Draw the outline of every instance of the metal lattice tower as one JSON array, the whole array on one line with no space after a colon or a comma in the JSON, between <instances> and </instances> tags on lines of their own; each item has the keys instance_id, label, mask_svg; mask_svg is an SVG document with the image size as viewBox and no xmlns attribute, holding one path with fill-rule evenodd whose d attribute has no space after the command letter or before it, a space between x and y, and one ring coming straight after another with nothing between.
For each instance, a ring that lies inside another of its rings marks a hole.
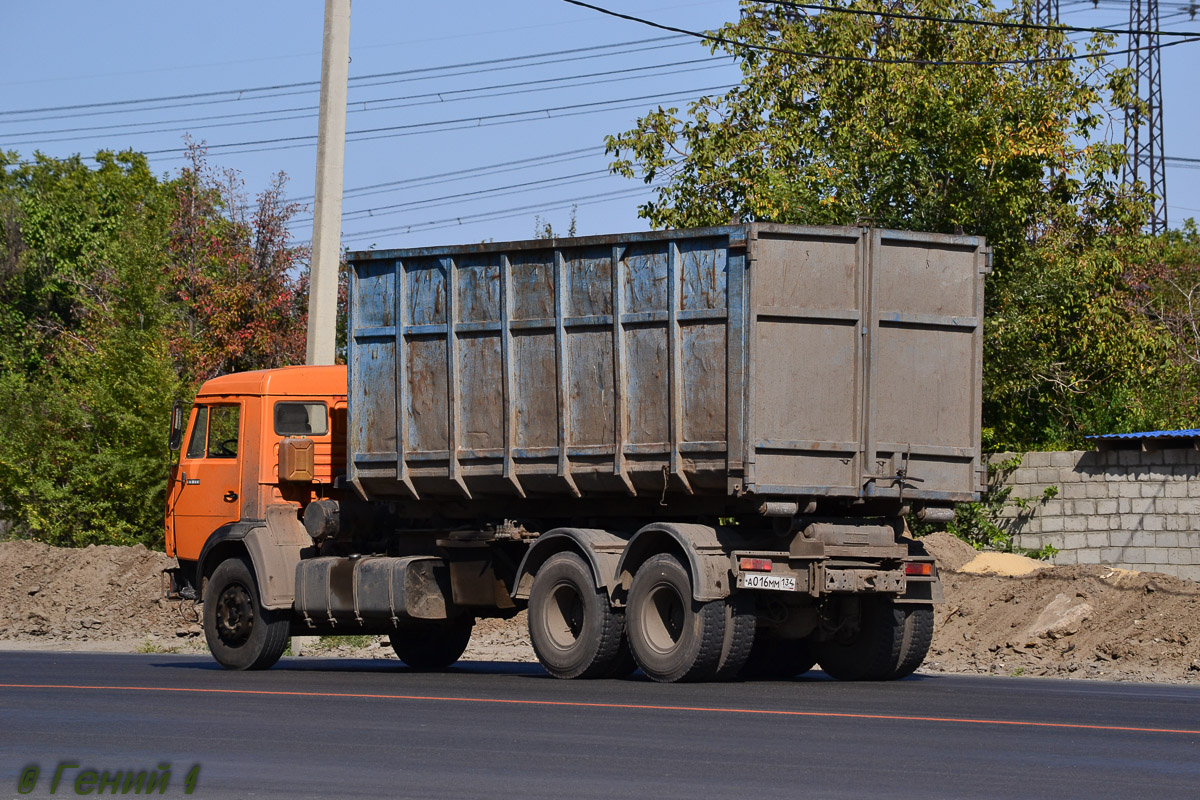
<instances>
[{"instance_id":1,"label":"metal lattice tower","mask_svg":"<svg viewBox=\"0 0 1200 800\"><path fill-rule=\"evenodd\" d=\"M1059 14L1059 4L1058 0L1036 0L1034 12L1036 24L1045 25L1054 25L1058 24Z\"/></svg>"},{"instance_id":2,"label":"metal lattice tower","mask_svg":"<svg viewBox=\"0 0 1200 800\"><path fill-rule=\"evenodd\" d=\"M1137 96L1145 103L1144 110L1131 109L1127 112L1125 130L1126 161L1122 181L1128 185L1141 179L1153 198L1153 208L1149 224L1150 232L1156 234L1165 232L1167 228L1166 186L1163 138L1163 114L1161 76L1161 62L1157 31L1159 24L1158 0L1131 0L1130 13L1130 28L1129 45L1132 50L1127 59L1135 82Z\"/></svg>"},{"instance_id":3,"label":"metal lattice tower","mask_svg":"<svg viewBox=\"0 0 1200 800\"><path fill-rule=\"evenodd\" d=\"M1033 9L1034 15L1033 24L1050 26L1059 24L1059 0L1035 0ZM1039 56L1046 56L1050 55L1048 44L1044 44L1039 47Z\"/></svg>"}]
</instances>

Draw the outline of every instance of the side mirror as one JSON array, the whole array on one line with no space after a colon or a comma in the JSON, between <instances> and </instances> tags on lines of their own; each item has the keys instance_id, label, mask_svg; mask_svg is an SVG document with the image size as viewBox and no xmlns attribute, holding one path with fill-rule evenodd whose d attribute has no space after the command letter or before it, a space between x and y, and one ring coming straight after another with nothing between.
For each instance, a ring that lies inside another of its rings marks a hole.
<instances>
[{"instance_id":1,"label":"side mirror","mask_svg":"<svg viewBox=\"0 0 1200 800\"><path fill-rule=\"evenodd\" d=\"M185 408L182 401L176 400L172 409L171 416L169 438L169 449L173 452L180 449L184 432L185 419Z\"/></svg>"}]
</instances>

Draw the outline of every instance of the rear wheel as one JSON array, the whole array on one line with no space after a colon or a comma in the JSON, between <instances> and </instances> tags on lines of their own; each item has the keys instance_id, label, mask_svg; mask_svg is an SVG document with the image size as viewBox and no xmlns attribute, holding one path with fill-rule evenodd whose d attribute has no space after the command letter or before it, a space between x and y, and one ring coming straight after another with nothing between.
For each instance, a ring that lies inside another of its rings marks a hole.
<instances>
[{"instance_id":1,"label":"rear wheel","mask_svg":"<svg viewBox=\"0 0 1200 800\"><path fill-rule=\"evenodd\" d=\"M461 616L449 621L406 626L390 635L391 646L399 659L415 670L442 670L456 662L462 655L470 640L475 620L470 616Z\"/></svg>"},{"instance_id":2,"label":"rear wheel","mask_svg":"<svg viewBox=\"0 0 1200 800\"><path fill-rule=\"evenodd\" d=\"M624 616L612 608L604 592L596 588L591 569L580 556L572 552L562 552L549 558L537 573L530 591L528 619L531 643L540 662L551 675L560 678L616 677L632 672L633 666L628 651L623 644Z\"/></svg>"},{"instance_id":3,"label":"rear wheel","mask_svg":"<svg viewBox=\"0 0 1200 800\"><path fill-rule=\"evenodd\" d=\"M756 639L748 660L740 676L748 680L783 680L807 673L816 665L816 659L812 642L807 639L784 639L761 632Z\"/></svg>"},{"instance_id":4,"label":"rear wheel","mask_svg":"<svg viewBox=\"0 0 1200 800\"><path fill-rule=\"evenodd\" d=\"M897 679L909 676L922 664L931 646L934 626L934 614L932 606L926 605L897 606L908 610L905 615L899 661L897 666L891 677Z\"/></svg>"},{"instance_id":5,"label":"rear wheel","mask_svg":"<svg viewBox=\"0 0 1200 800\"><path fill-rule=\"evenodd\" d=\"M753 598L742 593L727 598L725 602L725 628L720 660L716 676L717 681L733 680L739 676L752 653L755 642L757 621L756 608Z\"/></svg>"},{"instance_id":6,"label":"rear wheel","mask_svg":"<svg viewBox=\"0 0 1200 800\"><path fill-rule=\"evenodd\" d=\"M266 669L276 663L287 647L290 623L286 613L265 609L261 605L251 565L241 558L230 558L219 564L205 586L203 606L203 628L209 648L217 662L228 669L243 670Z\"/></svg>"},{"instance_id":7,"label":"rear wheel","mask_svg":"<svg viewBox=\"0 0 1200 800\"><path fill-rule=\"evenodd\" d=\"M843 639L836 638L816 644L817 659L825 672L838 679L859 681L896 679L909 675L920 665L928 651L932 636L933 609L924 605L895 604L890 597L864 597L860 602L860 620L857 632Z\"/></svg>"},{"instance_id":8,"label":"rear wheel","mask_svg":"<svg viewBox=\"0 0 1200 800\"><path fill-rule=\"evenodd\" d=\"M726 629L726 601L697 602L693 599L691 579L686 568L674 555L660 554L649 559L637 571L630 587L626 617L629 643L633 656L644 673L653 680L662 682L710 680L716 676L720 664Z\"/></svg>"}]
</instances>

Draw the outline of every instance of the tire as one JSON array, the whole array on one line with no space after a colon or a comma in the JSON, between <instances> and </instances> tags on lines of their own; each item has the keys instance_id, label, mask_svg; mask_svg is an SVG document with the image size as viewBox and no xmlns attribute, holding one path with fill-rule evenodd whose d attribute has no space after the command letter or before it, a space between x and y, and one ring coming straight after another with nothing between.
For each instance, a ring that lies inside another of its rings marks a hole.
<instances>
[{"instance_id":1,"label":"tire","mask_svg":"<svg viewBox=\"0 0 1200 800\"><path fill-rule=\"evenodd\" d=\"M831 640L817 643L817 659L824 671L838 680L861 681L889 680L907 676L919 666L927 653L932 636L932 610L929 606L895 604L891 598L869 597L862 599L859 631L849 640Z\"/></svg>"},{"instance_id":2,"label":"tire","mask_svg":"<svg viewBox=\"0 0 1200 800\"><path fill-rule=\"evenodd\" d=\"M631 672L633 667L627 649L623 647L624 615L612 608L604 592L596 588L591 567L575 552L561 552L550 557L537 572L530 593L528 615L530 639L540 663L554 677L566 679L579 678L615 677Z\"/></svg>"},{"instance_id":3,"label":"tire","mask_svg":"<svg viewBox=\"0 0 1200 800\"><path fill-rule=\"evenodd\" d=\"M808 672L816 665L813 643L807 639L783 639L767 634L760 634L756 639L749 657L742 671L741 678L748 680L786 680Z\"/></svg>"},{"instance_id":4,"label":"tire","mask_svg":"<svg viewBox=\"0 0 1200 800\"><path fill-rule=\"evenodd\" d=\"M903 609L905 616L899 660L896 669L890 677L896 679L907 677L921 665L927 655L932 642L934 623L934 612L932 606L927 605L897 606L897 610Z\"/></svg>"},{"instance_id":5,"label":"tire","mask_svg":"<svg viewBox=\"0 0 1200 800\"><path fill-rule=\"evenodd\" d=\"M633 656L624 631L624 618L622 614L622 623L623 631L617 656L603 677L610 678L624 678L633 674L639 668Z\"/></svg>"},{"instance_id":6,"label":"tire","mask_svg":"<svg viewBox=\"0 0 1200 800\"><path fill-rule=\"evenodd\" d=\"M443 670L459 660L469 643L475 620L470 616L461 616L445 622L427 623L405 626L390 635L390 644L397 657L412 669L420 671L434 671Z\"/></svg>"},{"instance_id":7,"label":"tire","mask_svg":"<svg viewBox=\"0 0 1200 800\"><path fill-rule=\"evenodd\" d=\"M728 597L725 602L725 627L720 660L715 678L719 681L735 680L740 675L751 654L755 641L757 617L755 612L756 608L753 598L743 594Z\"/></svg>"},{"instance_id":8,"label":"tire","mask_svg":"<svg viewBox=\"0 0 1200 800\"><path fill-rule=\"evenodd\" d=\"M726 604L723 600L704 602L693 601L691 579L686 568L674 555L660 554L649 559L637 570L630 587L626 614L627 634L631 651L638 665L647 676L658 682L713 680L719 668L726 630Z\"/></svg>"},{"instance_id":9,"label":"tire","mask_svg":"<svg viewBox=\"0 0 1200 800\"><path fill-rule=\"evenodd\" d=\"M290 621L287 613L264 609L261 605L257 586L250 563L241 558L230 558L219 564L205 586L203 601L203 627L207 643L215 659L225 668L237 670L257 670L269 668L279 660L288 644Z\"/></svg>"}]
</instances>

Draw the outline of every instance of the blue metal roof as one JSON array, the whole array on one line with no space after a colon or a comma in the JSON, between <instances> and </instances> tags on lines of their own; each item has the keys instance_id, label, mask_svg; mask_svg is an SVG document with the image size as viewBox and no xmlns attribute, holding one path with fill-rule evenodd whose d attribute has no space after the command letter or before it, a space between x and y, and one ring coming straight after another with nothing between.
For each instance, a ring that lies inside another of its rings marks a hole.
<instances>
[{"instance_id":1,"label":"blue metal roof","mask_svg":"<svg viewBox=\"0 0 1200 800\"><path fill-rule=\"evenodd\" d=\"M1172 431L1159 431L1128 433L1096 435L1084 437L1090 440L1136 440L1159 439L1177 439L1200 438L1200 429L1185 429Z\"/></svg>"}]
</instances>

